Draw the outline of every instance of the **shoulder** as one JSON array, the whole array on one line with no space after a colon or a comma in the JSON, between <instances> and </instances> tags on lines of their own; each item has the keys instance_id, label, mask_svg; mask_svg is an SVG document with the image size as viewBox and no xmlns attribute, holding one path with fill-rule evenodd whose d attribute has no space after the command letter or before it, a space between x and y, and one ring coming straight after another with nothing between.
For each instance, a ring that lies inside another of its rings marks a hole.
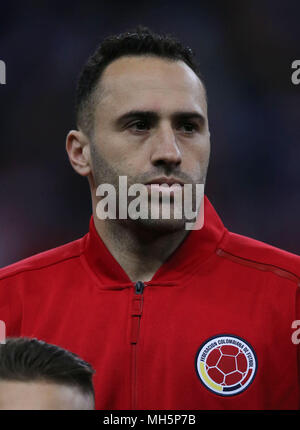
<instances>
[{"instance_id":1,"label":"shoulder","mask_svg":"<svg viewBox=\"0 0 300 430\"><path fill-rule=\"evenodd\" d=\"M217 252L220 257L226 258L237 264L251 267L255 270L268 271L274 273L279 276L297 282L300 286L300 256L260 241L251 238L227 231L218 247Z\"/></svg>"},{"instance_id":2,"label":"shoulder","mask_svg":"<svg viewBox=\"0 0 300 430\"><path fill-rule=\"evenodd\" d=\"M69 261L78 258L84 252L86 236L84 237L52 249L39 253L28 258L24 259L5 267L0 268L0 281L17 276L18 275L42 270L53 266L54 268L61 264L68 264Z\"/></svg>"}]
</instances>

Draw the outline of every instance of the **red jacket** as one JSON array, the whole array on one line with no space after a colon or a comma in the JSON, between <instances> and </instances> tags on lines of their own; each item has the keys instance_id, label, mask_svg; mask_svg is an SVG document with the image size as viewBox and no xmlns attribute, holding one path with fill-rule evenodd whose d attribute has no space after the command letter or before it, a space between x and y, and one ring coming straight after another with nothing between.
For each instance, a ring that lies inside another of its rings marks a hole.
<instances>
[{"instance_id":1,"label":"red jacket","mask_svg":"<svg viewBox=\"0 0 300 430\"><path fill-rule=\"evenodd\" d=\"M249 238L228 232L206 197L205 204L205 226L200 230L191 231L188 237L156 273L150 282L134 284L107 249L97 233L92 218L89 233L80 239L16 263L0 270L0 319L6 322L8 336L24 336L35 337L68 349L91 363L95 369L96 409L114 410L125 409L299 409L299 380L297 354L298 346L292 342L292 321L299 319L300 304L296 302L299 289L300 257Z\"/></svg>"}]
</instances>

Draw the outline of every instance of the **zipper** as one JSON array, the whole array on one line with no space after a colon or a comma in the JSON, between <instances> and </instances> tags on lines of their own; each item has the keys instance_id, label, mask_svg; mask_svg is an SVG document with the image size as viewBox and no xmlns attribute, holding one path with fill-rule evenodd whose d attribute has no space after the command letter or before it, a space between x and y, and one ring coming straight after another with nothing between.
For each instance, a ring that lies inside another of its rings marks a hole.
<instances>
[{"instance_id":1,"label":"zipper","mask_svg":"<svg viewBox=\"0 0 300 430\"><path fill-rule=\"evenodd\" d=\"M145 285L142 281L137 281L135 284L135 290L136 294L143 294L144 289Z\"/></svg>"},{"instance_id":2,"label":"zipper","mask_svg":"<svg viewBox=\"0 0 300 430\"><path fill-rule=\"evenodd\" d=\"M143 294L145 286L145 283L141 281L137 281L134 285L134 295L132 299L131 314L131 330L130 341L132 348L132 409L135 410L137 406L137 353L138 343L140 331L140 325L143 309L143 304L144 298Z\"/></svg>"}]
</instances>

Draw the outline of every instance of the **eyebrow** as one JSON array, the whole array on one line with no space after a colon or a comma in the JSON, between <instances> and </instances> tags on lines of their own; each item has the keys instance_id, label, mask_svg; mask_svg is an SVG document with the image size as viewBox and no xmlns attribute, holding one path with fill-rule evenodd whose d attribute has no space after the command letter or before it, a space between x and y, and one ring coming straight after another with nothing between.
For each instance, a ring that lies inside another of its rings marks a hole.
<instances>
[{"instance_id":1,"label":"eyebrow","mask_svg":"<svg viewBox=\"0 0 300 430\"><path fill-rule=\"evenodd\" d=\"M153 111L141 110L131 110L118 117L115 121L115 125L118 127L122 126L126 121L133 119L140 119L147 120L151 122L158 122L160 116L157 112ZM171 115L172 119L176 121L182 120L195 119L201 122L202 125L205 121L205 117L197 111L178 111Z\"/></svg>"}]
</instances>

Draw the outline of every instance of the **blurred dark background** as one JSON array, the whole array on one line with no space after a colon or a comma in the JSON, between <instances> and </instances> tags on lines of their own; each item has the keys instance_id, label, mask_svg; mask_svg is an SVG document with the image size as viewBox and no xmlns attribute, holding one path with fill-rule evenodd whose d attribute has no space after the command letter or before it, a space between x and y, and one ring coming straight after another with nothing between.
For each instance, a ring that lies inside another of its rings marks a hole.
<instances>
[{"instance_id":1,"label":"blurred dark background","mask_svg":"<svg viewBox=\"0 0 300 430\"><path fill-rule=\"evenodd\" d=\"M74 126L74 91L78 75L83 63L105 36L125 31L139 24L149 26L153 31L172 33L195 51L208 91L212 151L206 192L227 227L234 232L250 236L300 255L300 87L291 83L291 61L300 58L300 1L252 0L143 2L102 1L49 1L2 2L0 10L0 59L6 62L7 85L0 85L0 203L0 267L33 254L78 238L87 232L91 209L88 182L74 173L65 154L65 136Z\"/></svg>"}]
</instances>

